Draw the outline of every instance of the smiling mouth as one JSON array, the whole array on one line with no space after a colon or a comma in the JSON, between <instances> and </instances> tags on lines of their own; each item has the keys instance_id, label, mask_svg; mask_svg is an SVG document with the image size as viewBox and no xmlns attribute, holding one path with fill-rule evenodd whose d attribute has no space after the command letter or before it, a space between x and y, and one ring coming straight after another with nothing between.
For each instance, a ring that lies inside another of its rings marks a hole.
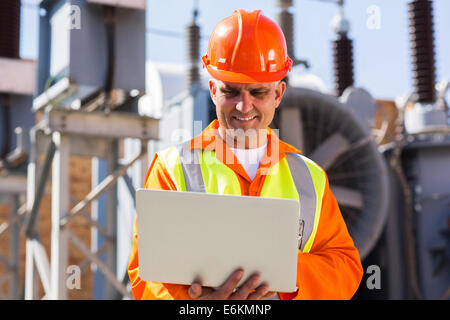
<instances>
[{"instance_id":1,"label":"smiling mouth","mask_svg":"<svg viewBox=\"0 0 450 320\"><path fill-rule=\"evenodd\" d=\"M234 116L231 118L241 121L249 121L257 118L257 116L249 117L240 117Z\"/></svg>"}]
</instances>

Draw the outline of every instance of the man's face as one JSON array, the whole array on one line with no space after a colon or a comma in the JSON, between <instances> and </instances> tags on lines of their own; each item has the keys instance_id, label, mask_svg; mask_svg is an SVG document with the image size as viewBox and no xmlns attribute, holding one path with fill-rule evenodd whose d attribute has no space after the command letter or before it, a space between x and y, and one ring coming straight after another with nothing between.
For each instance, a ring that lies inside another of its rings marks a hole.
<instances>
[{"instance_id":1,"label":"man's face","mask_svg":"<svg viewBox=\"0 0 450 320\"><path fill-rule=\"evenodd\" d=\"M216 106L216 111L220 127L227 132L231 129L241 129L245 132L250 129L258 130L261 129L265 130L269 126L273 119L275 110L279 105L286 88L285 82L281 81L277 83L242 83L224 82L216 80L209 80L209 86L212 100Z\"/></svg>"}]
</instances>

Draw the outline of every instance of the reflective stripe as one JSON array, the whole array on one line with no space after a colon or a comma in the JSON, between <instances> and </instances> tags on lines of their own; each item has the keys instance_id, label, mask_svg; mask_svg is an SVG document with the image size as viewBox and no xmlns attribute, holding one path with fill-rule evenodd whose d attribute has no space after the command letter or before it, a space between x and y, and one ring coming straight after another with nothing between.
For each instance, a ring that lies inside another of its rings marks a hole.
<instances>
[{"instance_id":1,"label":"reflective stripe","mask_svg":"<svg viewBox=\"0 0 450 320\"><path fill-rule=\"evenodd\" d=\"M178 152L185 183L186 191L191 192L205 192L205 186L202 174L199 160L198 151L194 149L189 151L190 141L188 141L177 145Z\"/></svg>"},{"instance_id":2,"label":"reflective stripe","mask_svg":"<svg viewBox=\"0 0 450 320\"><path fill-rule=\"evenodd\" d=\"M305 245L303 252L309 252L311 248L314 241L318 226L320 218L322 205L322 201L325 189L326 183L326 176L322 168L321 168L315 163L311 160L307 158L300 155L304 162L308 167L310 173L312 177L314 184L314 188L316 192L317 198L318 199L315 214L313 231L309 239Z\"/></svg>"},{"instance_id":3,"label":"reflective stripe","mask_svg":"<svg viewBox=\"0 0 450 320\"><path fill-rule=\"evenodd\" d=\"M164 164L168 171L170 176L174 182L178 191L186 191L185 185L184 176L180 162L179 153L176 147L172 146L170 148L157 152L159 157Z\"/></svg>"},{"instance_id":4,"label":"reflective stripe","mask_svg":"<svg viewBox=\"0 0 450 320\"><path fill-rule=\"evenodd\" d=\"M301 236L300 250L305 253L305 246L313 232L315 225L315 220L317 205L317 197L312 176L307 165L300 155L296 153L287 153L286 157L289 164L290 171L299 195L300 209L300 219L304 221L303 229L303 233Z\"/></svg>"}]
</instances>

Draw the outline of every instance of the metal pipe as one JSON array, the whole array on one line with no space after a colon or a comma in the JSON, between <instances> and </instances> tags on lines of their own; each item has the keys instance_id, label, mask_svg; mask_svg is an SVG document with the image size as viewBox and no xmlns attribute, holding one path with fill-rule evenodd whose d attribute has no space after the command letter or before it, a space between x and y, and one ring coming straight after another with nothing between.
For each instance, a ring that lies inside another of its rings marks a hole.
<instances>
[{"instance_id":1,"label":"metal pipe","mask_svg":"<svg viewBox=\"0 0 450 320\"><path fill-rule=\"evenodd\" d=\"M3 126L2 124L3 130L3 143L2 148L0 152L0 160L2 160L3 161L6 157L10 150L10 137L11 123L10 106L8 102L9 102L9 96L5 94L1 95L0 96L0 106L2 110ZM7 164L5 160L4 166L8 167L7 166Z\"/></svg>"},{"instance_id":2,"label":"metal pipe","mask_svg":"<svg viewBox=\"0 0 450 320\"><path fill-rule=\"evenodd\" d=\"M29 238L33 235L35 222L39 209L40 204L45 188L54 156L56 151L56 144L51 140L47 149L46 156L42 170L39 177L38 184L31 211L27 220L25 224L25 235Z\"/></svg>"},{"instance_id":3,"label":"metal pipe","mask_svg":"<svg viewBox=\"0 0 450 320\"><path fill-rule=\"evenodd\" d=\"M131 178L128 174L124 174L122 177L122 178L126 185L131 197L132 197L133 201L134 205L136 201L135 196L135 191L133 183Z\"/></svg>"},{"instance_id":4,"label":"metal pipe","mask_svg":"<svg viewBox=\"0 0 450 320\"><path fill-rule=\"evenodd\" d=\"M102 246L96 251L92 253L94 254L98 257L103 254L106 250L109 244L107 241L102 244ZM80 267L81 271L85 269L86 267L92 263L93 263L90 259L86 258L78 265Z\"/></svg>"},{"instance_id":5,"label":"metal pipe","mask_svg":"<svg viewBox=\"0 0 450 320\"><path fill-rule=\"evenodd\" d=\"M26 161L29 154L29 149L28 132L24 132L23 127L16 127L14 131L16 135L16 148L9 153L6 156L7 167L15 167Z\"/></svg>"},{"instance_id":6,"label":"metal pipe","mask_svg":"<svg viewBox=\"0 0 450 320\"><path fill-rule=\"evenodd\" d=\"M113 274L117 273L117 235L118 231L117 226L118 197L117 190L117 184L113 183L106 191L106 219L105 226L109 243L105 256L105 264ZM108 172L112 172L118 168L118 139L111 139L108 145L108 154L106 158ZM104 284L105 299L113 299L115 295L116 291L109 281ZM122 174L126 174L126 170L125 172Z\"/></svg>"},{"instance_id":7,"label":"metal pipe","mask_svg":"<svg viewBox=\"0 0 450 320\"><path fill-rule=\"evenodd\" d=\"M26 203L24 203L17 211L17 213L11 218L9 222L5 222L0 225L0 235L4 232L10 227L14 224L18 222L21 223L21 219L26 212Z\"/></svg>"},{"instance_id":8,"label":"metal pipe","mask_svg":"<svg viewBox=\"0 0 450 320\"><path fill-rule=\"evenodd\" d=\"M10 299L18 299L19 273L19 224L17 221L18 215L17 211L19 204L19 196L16 194L11 196L11 218L15 218L16 222L11 224L11 227L9 241L9 267L11 271L11 279L10 277L8 292Z\"/></svg>"},{"instance_id":9,"label":"metal pipe","mask_svg":"<svg viewBox=\"0 0 450 320\"><path fill-rule=\"evenodd\" d=\"M115 15L116 11L116 8L111 6L105 6L105 22L106 30L107 52L107 71L105 77L105 83L104 87L105 93L105 111L110 113L111 109L111 92L113 88L114 79L115 73L115 27L116 19Z\"/></svg>"}]
</instances>

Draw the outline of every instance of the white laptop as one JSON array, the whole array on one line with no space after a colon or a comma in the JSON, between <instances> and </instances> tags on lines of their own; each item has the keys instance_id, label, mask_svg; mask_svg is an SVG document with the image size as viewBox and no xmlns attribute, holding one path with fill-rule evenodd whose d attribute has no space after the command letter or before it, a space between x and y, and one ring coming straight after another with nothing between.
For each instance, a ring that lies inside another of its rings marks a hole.
<instances>
[{"instance_id":1,"label":"white laptop","mask_svg":"<svg viewBox=\"0 0 450 320\"><path fill-rule=\"evenodd\" d=\"M262 282L268 283L270 291L285 292L296 291L298 237L300 209L298 200L285 199L170 191L138 189L136 195L138 242L140 277L146 281L160 282L191 285L196 278L203 286L218 287L238 268L243 268L244 275L238 287L255 272L259 272Z\"/></svg>"}]
</instances>

